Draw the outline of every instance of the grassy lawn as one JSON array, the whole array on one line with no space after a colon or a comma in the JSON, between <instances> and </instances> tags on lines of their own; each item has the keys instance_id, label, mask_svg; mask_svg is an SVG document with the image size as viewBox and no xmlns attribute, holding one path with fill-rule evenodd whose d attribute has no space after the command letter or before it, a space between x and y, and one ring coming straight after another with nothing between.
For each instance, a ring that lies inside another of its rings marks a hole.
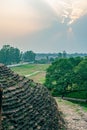
<instances>
[{"instance_id":1,"label":"grassy lawn","mask_svg":"<svg viewBox=\"0 0 87 130\"><path fill-rule=\"evenodd\" d=\"M32 74L30 75L32 76L27 77L33 79L34 81L40 83L44 83L45 80L46 70L49 66L49 64L28 64L26 65L22 65L14 67L11 68L13 72L14 71L16 73L18 73L20 75L24 75L24 76ZM38 71L38 73L35 73L36 72ZM34 72L35 74L33 74Z\"/></svg>"},{"instance_id":2,"label":"grassy lawn","mask_svg":"<svg viewBox=\"0 0 87 130\"><path fill-rule=\"evenodd\" d=\"M38 83L42 83L42 85L45 81L45 77L46 73L45 71L41 72L38 72L40 73L30 76L29 78L34 80L34 81Z\"/></svg>"}]
</instances>

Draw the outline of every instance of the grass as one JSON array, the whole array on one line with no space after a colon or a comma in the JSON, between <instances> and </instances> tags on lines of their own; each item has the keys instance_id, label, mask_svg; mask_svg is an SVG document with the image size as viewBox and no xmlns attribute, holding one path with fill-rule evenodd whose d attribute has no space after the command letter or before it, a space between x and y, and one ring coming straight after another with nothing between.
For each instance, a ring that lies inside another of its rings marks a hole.
<instances>
[{"instance_id":1,"label":"grass","mask_svg":"<svg viewBox=\"0 0 87 130\"><path fill-rule=\"evenodd\" d=\"M43 72L39 72L39 73L29 77L29 78L34 80L34 81L38 83L42 83L42 85L45 81L45 77L46 73L45 71Z\"/></svg>"},{"instance_id":2,"label":"grass","mask_svg":"<svg viewBox=\"0 0 87 130\"><path fill-rule=\"evenodd\" d=\"M87 103L81 102L73 102L73 103L78 105L79 106L85 111L87 112Z\"/></svg>"},{"instance_id":3,"label":"grass","mask_svg":"<svg viewBox=\"0 0 87 130\"><path fill-rule=\"evenodd\" d=\"M24 75L25 76L31 74L33 74L27 78L33 79L35 82L42 83L43 84L45 80L46 70L49 66L49 64L28 64L26 65L22 65L14 67L11 68L13 72L14 71L16 73L18 73L20 75ZM38 71L38 73L34 74L32 73L36 72Z\"/></svg>"},{"instance_id":4,"label":"grass","mask_svg":"<svg viewBox=\"0 0 87 130\"><path fill-rule=\"evenodd\" d=\"M57 97L58 102L63 103L72 107L76 107L77 109L75 110L79 111L78 107L79 109L79 105L86 113L87 111L87 103L81 102L76 102L74 101L70 102L72 101L63 100L59 97L58 99Z\"/></svg>"}]
</instances>

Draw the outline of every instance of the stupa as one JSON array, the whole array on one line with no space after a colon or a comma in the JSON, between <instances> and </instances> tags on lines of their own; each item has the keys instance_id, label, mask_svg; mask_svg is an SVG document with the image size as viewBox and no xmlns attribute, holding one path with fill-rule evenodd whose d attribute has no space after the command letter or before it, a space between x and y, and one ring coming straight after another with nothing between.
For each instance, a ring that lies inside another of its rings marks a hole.
<instances>
[{"instance_id":1,"label":"stupa","mask_svg":"<svg viewBox=\"0 0 87 130\"><path fill-rule=\"evenodd\" d=\"M2 64L0 64L0 130L59 130L59 125L58 121L59 119L58 108L56 103L54 99L49 93L47 89L47 88L40 84L34 83L33 80L31 80L23 76L19 76L19 75L14 73L11 69Z\"/></svg>"}]
</instances>

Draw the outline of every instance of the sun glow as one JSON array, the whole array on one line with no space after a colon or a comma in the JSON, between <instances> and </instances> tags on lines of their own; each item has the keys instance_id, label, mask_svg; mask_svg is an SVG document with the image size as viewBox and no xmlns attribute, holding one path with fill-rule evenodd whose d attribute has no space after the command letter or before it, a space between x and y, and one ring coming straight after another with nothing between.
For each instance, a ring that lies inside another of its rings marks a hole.
<instances>
[{"instance_id":1,"label":"sun glow","mask_svg":"<svg viewBox=\"0 0 87 130\"><path fill-rule=\"evenodd\" d=\"M64 24L68 25L70 27L71 23L72 24L81 17L87 13L87 0L39 0L41 1L37 0L36 4L34 0L1 0L0 3L0 39L6 37L13 37L25 35L29 33L35 32L40 30L43 29L48 28L51 24L53 19L54 20L60 20L61 23ZM41 7L38 5L41 4ZM47 7L47 11L46 9ZM70 32L70 29L69 30Z\"/></svg>"},{"instance_id":2,"label":"sun glow","mask_svg":"<svg viewBox=\"0 0 87 130\"><path fill-rule=\"evenodd\" d=\"M64 23L66 22L64 21L67 21L67 25L69 25L76 21L78 19L82 16L86 14L87 12L87 1L85 0L53 0L49 1L51 0L46 0L46 1L50 6L54 12L55 12L57 16L61 18L61 22Z\"/></svg>"}]
</instances>

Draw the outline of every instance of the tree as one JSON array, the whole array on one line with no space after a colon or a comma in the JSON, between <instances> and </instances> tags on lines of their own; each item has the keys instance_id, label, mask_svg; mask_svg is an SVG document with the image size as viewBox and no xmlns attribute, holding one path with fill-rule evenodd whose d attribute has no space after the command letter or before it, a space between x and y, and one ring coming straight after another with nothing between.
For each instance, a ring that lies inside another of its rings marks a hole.
<instances>
[{"instance_id":1,"label":"tree","mask_svg":"<svg viewBox=\"0 0 87 130\"><path fill-rule=\"evenodd\" d=\"M87 82L87 58L84 59L79 57L75 57L77 58L66 58L68 59L64 58L58 59L54 62L50 66L47 70L46 77L45 85L52 93L52 94L57 96L57 95L67 91L78 90L78 91L84 88L86 89L87 87L86 88Z\"/></svg>"},{"instance_id":2,"label":"tree","mask_svg":"<svg viewBox=\"0 0 87 130\"><path fill-rule=\"evenodd\" d=\"M58 54L58 58L62 58L62 53L60 51Z\"/></svg>"},{"instance_id":3,"label":"tree","mask_svg":"<svg viewBox=\"0 0 87 130\"><path fill-rule=\"evenodd\" d=\"M23 54L23 58L24 62L34 62L35 60L35 58L36 54L32 51L27 51Z\"/></svg>"},{"instance_id":4,"label":"tree","mask_svg":"<svg viewBox=\"0 0 87 130\"><path fill-rule=\"evenodd\" d=\"M80 89L86 88L87 90L87 58L85 59L84 59L78 64L79 65L75 67L74 70L76 77L77 81L76 82Z\"/></svg>"},{"instance_id":5,"label":"tree","mask_svg":"<svg viewBox=\"0 0 87 130\"><path fill-rule=\"evenodd\" d=\"M71 63L70 64L69 60L64 58L65 59L61 58L63 59L59 59L52 63L52 64L47 70L46 76L46 80L45 84L49 90L53 92L54 91L55 91L59 92L64 90L66 86L67 87L68 86L68 82L66 82L64 76L67 74L65 73L70 73L70 71L71 71L73 67Z\"/></svg>"},{"instance_id":6,"label":"tree","mask_svg":"<svg viewBox=\"0 0 87 130\"><path fill-rule=\"evenodd\" d=\"M12 47L9 45L4 45L0 51L0 62L6 64L6 65L15 63L19 63L20 61L20 50L17 48Z\"/></svg>"},{"instance_id":7,"label":"tree","mask_svg":"<svg viewBox=\"0 0 87 130\"><path fill-rule=\"evenodd\" d=\"M21 58L20 50L17 48L15 48L13 52L13 62L16 63L14 62L19 63Z\"/></svg>"},{"instance_id":8,"label":"tree","mask_svg":"<svg viewBox=\"0 0 87 130\"><path fill-rule=\"evenodd\" d=\"M78 57L74 57L76 58L71 57L70 59L69 57L69 60L73 66L74 67L78 65L83 59L84 58Z\"/></svg>"},{"instance_id":9,"label":"tree","mask_svg":"<svg viewBox=\"0 0 87 130\"><path fill-rule=\"evenodd\" d=\"M51 57L49 60L50 60L50 62L51 64L54 60L55 59Z\"/></svg>"},{"instance_id":10,"label":"tree","mask_svg":"<svg viewBox=\"0 0 87 130\"><path fill-rule=\"evenodd\" d=\"M3 64L7 64L8 60L8 56L9 48L11 46L7 45L4 45L2 49L0 51L0 62L5 63Z\"/></svg>"}]
</instances>

